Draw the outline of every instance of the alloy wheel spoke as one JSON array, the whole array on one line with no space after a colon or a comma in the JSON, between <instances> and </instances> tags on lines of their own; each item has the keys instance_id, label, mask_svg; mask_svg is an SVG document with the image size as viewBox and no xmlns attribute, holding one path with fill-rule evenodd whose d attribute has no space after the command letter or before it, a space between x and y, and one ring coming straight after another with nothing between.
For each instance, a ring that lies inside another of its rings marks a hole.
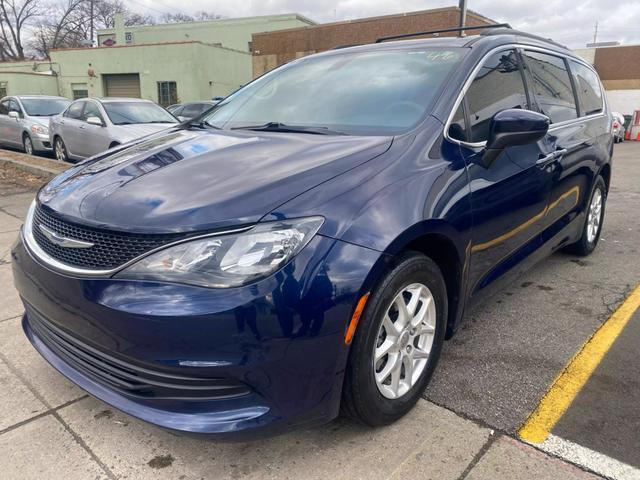
<instances>
[{"instance_id":1,"label":"alloy wheel spoke","mask_svg":"<svg viewBox=\"0 0 640 480\"><path fill-rule=\"evenodd\" d=\"M397 396L400 382L401 369L403 362L403 356L400 354L397 356L390 372L391 378L391 382L390 387L395 396Z\"/></svg>"},{"instance_id":2,"label":"alloy wheel spoke","mask_svg":"<svg viewBox=\"0 0 640 480\"><path fill-rule=\"evenodd\" d=\"M428 358L430 354L430 351L425 350L417 348L415 348L413 352L413 357L415 360Z\"/></svg>"},{"instance_id":3,"label":"alloy wheel spoke","mask_svg":"<svg viewBox=\"0 0 640 480\"><path fill-rule=\"evenodd\" d=\"M413 379L414 361L411 355L406 355L403 357L404 371L404 379L407 386L410 389L413 384Z\"/></svg>"},{"instance_id":4,"label":"alloy wheel spoke","mask_svg":"<svg viewBox=\"0 0 640 480\"><path fill-rule=\"evenodd\" d=\"M383 358L386 355L393 352L397 347L395 342L388 338L383 342L383 344L376 348L374 357L374 361L376 362Z\"/></svg>"}]
</instances>

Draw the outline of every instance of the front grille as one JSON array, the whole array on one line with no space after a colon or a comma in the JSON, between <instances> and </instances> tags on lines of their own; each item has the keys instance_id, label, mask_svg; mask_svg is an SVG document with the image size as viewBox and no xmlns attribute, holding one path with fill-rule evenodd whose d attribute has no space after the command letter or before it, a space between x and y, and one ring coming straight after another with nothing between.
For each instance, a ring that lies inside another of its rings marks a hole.
<instances>
[{"instance_id":1,"label":"front grille","mask_svg":"<svg viewBox=\"0 0 640 480\"><path fill-rule=\"evenodd\" d=\"M183 400L207 400L237 397L248 394L250 391L246 385L234 380L222 378L203 378L167 373L132 364L116 358L87 345L54 325L28 305L26 311L29 324L35 334L46 346L71 367L95 381L128 396L139 398Z\"/></svg>"},{"instance_id":2,"label":"front grille","mask_svg":"<svg viewBox=\"0 0 640 480\"><path fill-rule=\"evenodd\" d=\"M45 211L38 206L35 211L32 228L34 239L43 251L55 259L67 265L90 270L109 270L114 269L151 250L171 242L185 238L186 234L133 234L103 230L71 223L61 219ZM86 248L66 248L52 243L40 230L39 225L43 225L56 233L65 237L93 243L94 247Z\"/></svg>"}]
</instances>

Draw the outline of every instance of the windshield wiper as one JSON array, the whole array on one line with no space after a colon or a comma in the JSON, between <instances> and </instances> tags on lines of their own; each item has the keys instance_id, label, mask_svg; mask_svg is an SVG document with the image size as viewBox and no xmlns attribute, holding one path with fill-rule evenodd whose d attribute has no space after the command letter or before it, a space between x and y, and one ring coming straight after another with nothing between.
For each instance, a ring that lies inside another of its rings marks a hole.
<instances>
[{"instance_id":1,"label":"windshield wiper","mask_svg":"<svg viewBox=\"0 0 640 480\"><path fill-rule=\"evenodd\" d=\"M192 128L208 129L212 129L221 130L221 127L211 124L208 122L203 120L197 121L192 121L194 120L190 121L186 121L183 125L189 128L194 127Z\"/></svg>"},{"instance_id":2,"label":"windshield wiper","mask_svg":"<svg viewBox=\"0 0 640 480\"><path fill-rule=\"evenodd\" d=\"M245 130L278 132L299 133L304 133L324 135L345 135L345 133L332 130L326 127L324 127L289 125L278 122L269 122L261 125L251 125L235 127L232 127L231 130L236 130L240 129Z\"/></svg>"}]
</instances>

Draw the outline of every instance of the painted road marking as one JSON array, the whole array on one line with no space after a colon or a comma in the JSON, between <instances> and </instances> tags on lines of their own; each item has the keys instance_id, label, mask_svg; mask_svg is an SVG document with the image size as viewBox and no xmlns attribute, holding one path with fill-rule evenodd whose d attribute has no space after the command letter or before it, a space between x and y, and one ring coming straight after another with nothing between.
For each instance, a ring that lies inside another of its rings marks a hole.
<instances>
[{"instance_id":1,"label":"painted road marking","mask_svg":"<svg viewBox=\"0 0 640 480\"><path fill-rule=\"evenodd\" d=\"M576 396L586 383L600 362L640 305L640 285L638 285L610 318L604 322L569 363L556 379L538 405L518 432L519 437L525 441L534 444L538 444L545 441L553 428L568 408Z\"/></svg>"},{"instance_id":2,"label":"painted road marking","mask_svg":"<svg viewBox=\"0 0 640 480\"><path fill-rule=\"evenodd\" d=\"M588 469L600 475L618 480L640 480L640 470L634 467L598 452L550 434L543 443L536 443L528 442L538 449L561 458Z\"/></svg>"}]
</instances>

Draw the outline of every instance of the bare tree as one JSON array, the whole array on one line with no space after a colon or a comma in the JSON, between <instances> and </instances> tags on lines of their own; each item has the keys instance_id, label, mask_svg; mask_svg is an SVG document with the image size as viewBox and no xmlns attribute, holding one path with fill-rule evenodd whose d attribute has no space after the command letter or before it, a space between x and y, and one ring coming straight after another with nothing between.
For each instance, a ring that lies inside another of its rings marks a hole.
<instances>
[{"instance_id":1,"label":"bare tree","mask_svg":"<svg viewBox=\"0 0 640 480\"><path fill-rule=\"evenodd\" d=\"M37 0L0 0L0 60L21 60L25 59L25 49L24 44L25 38L25 27L27 27L41 14L42 10L41 1Z\"/></svg>"},{"instance_id":2,"label":"bare tree","mask_svg":"<svg viewBox=\"0 0 640 480\"><path fill-rule=\"evenodd\" d=\"M91 5L89 0L58 0L50 4L34 32L30 45L31 49L39 56L49 58L50 49L65 48L90 47L93 43L91 32L100 29L113 27L115 16L120 13L124 15L126 25L144 24L153 23L154 18L130 12L120 0L93 0L93 30L91 22Z\"/></svg>"},{"instance_id":3,"label":"bare tree","mask_svg":"<svg viewBox=\"0 0 640 480\"><path fill-rule=\"evenodd\" d=\"M160 23L180 23L198 21L212 20L216 19L223 18L222 16L214 13L201 10L192 15L184 13L166 13L160 16Z\"/></svg>"}]
</instances>

